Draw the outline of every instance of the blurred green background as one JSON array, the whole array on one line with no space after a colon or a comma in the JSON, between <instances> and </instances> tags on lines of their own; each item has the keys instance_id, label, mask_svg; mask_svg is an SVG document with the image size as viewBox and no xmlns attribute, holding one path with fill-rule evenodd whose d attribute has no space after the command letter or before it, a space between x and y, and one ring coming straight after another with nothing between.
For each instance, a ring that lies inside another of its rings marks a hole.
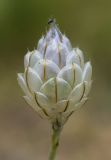
<instances>
[{"instance_id":1,"label":"blurred green background","mask_svg":"<svg viewBox=\"0 0 111 160\"><path fill-rule=\"evenodd\" d=\"M93 85L89 100L82 109L75 113L66 124L62 133L60 146L57 158L59 160L105 160L103 159L111 160L111 0L67 0L17 0L0 0L0 74L0 129L0 160L47 160L50 141L50 126L48 122L39 118L39 117L32 108L27 105L22 98L23 94L17 83L17 72L23 72L23 58L27 51L27 49L32 50L37 47L37 43L42 34L45 33L47 25L47 21L51 16L55 17L60 27L61 31L67 35L75 47L78 46L83 50L87 60L88 56L92 62L93 68Z\"/></svg>"}]
</instances>

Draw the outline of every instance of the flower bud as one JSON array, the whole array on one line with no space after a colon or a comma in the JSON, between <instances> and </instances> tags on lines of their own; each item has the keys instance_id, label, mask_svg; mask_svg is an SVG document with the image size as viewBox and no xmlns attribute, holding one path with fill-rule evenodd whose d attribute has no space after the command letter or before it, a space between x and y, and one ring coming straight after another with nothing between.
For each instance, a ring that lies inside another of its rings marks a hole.
<instances>
[{"instance_id":1,"label":"flower bud","mask_svg":"<svg viewBox=\"0 0 111 160\"><path fill-rule=\"evenodd\" d=\"M61 33L54 20L50 24L49 31L38 41L37 49L32 52L28 51L24 58L24 73L18 73L18 82L25 94L24 98L27 103L35 109L42 118L46 118L52 121L58 121L61 125L64 124L73 112L78 109L87 101L87 97L89 93L91 87L92 81L92 67L90 62L84 62L84 56L82 51L78 48L73 48L69 40L66 36Z\"/></svg>"}]
</instances>

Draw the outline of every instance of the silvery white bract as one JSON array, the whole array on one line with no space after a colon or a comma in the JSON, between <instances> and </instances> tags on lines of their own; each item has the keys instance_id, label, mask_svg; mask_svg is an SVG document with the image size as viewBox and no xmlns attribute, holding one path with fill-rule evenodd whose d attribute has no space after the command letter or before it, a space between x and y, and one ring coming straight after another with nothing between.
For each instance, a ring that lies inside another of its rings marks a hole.
<instances>
[{"instance_id":1,"label":"silvery white bract","mask_svg":"<svg viewBox=\"0 0 111 160\"><path fill-rule=\"evenodd\" d=\"M32 52L28 51L24 58L24 65L25 69L24 73L18 73L18 82L25 94L24 98L28 104L34 108L42 118L46 118L52 121L57 121L61 124L64 124L72 113L83 105L87 101L87 97L89 93L91 87L92 67L90 62L84 62L84 56L82 51L78 48L72 48L71 44L69 40L66 36L62 34L55 23L54 21L50 26L49 30L46 35L41 38L38 43L37 49Z\"/></svg>"}]
</instances>

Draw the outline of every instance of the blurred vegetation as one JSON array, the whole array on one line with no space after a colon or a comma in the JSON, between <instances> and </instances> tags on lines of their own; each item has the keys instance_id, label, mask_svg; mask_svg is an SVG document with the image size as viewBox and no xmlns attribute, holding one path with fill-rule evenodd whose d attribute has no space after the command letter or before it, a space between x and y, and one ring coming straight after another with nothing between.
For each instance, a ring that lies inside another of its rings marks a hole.
<instances>
[{"instance_id":1,"label":"blurred vegetation","mask_svg":"<svg viewBox=\"0 0 111 160\"><path fill-rule=\"evenodd\" d=\"M37 115L30 107L26 105L22 98L22 92L18 86L16 78L17 73L23 71L23 58L27 51L27 49L32 50L37 47L37 43L42 34L46 32L48 18L54 16L57 20L62 32L66 34L70 39L74 47L75 46L79 46L84 52L88 60L88 56L92 62L93 68L93 86L88 103L79 111L75 113L66 125L62 134L61 145L58 157L56 158L67 160L67 159L84 160L98 160L111 159L111 92L111 70L110 72L111 64L111 0L83 0L85 1L77 0L33 0L0 0L0 74L1 72L0 81L0 87L1 91L0 96L0 160L25 160L34 159L45 160L48 152L49 140L50 142L49 131L50 127L48 122L41 120Z\"/></svg>"}]
</instances>

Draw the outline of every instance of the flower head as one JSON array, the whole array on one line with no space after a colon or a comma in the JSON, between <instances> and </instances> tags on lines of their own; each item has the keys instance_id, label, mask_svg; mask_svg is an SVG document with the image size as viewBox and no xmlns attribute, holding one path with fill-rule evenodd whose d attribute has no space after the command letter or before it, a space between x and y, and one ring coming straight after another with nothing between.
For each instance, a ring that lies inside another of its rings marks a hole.
<instances>
[{"instance_id":1,"label":"flower head","mask_svg":"<svg viewBox=\"0 0 111 160\"><path fill-rule=\"evenodd\" d=\"M48 31L45 36L42 36L37 45L37 49L27 53L24 58L24 66L25 70L24 73L18 73L18 82L25 94L24 98L28 104L34 108L42 118L46 118L52 121L57 121L61 124L64 124L72 113L79 108L87 101L87 97L89 93L91 87L92 67L90 61L84 63L84 56L82 51L78 48L73 48L68 38L60 32L59 28L56 24L55 20L50 20L49 23L50 26Z\"/></svg>"}]
</instances>

